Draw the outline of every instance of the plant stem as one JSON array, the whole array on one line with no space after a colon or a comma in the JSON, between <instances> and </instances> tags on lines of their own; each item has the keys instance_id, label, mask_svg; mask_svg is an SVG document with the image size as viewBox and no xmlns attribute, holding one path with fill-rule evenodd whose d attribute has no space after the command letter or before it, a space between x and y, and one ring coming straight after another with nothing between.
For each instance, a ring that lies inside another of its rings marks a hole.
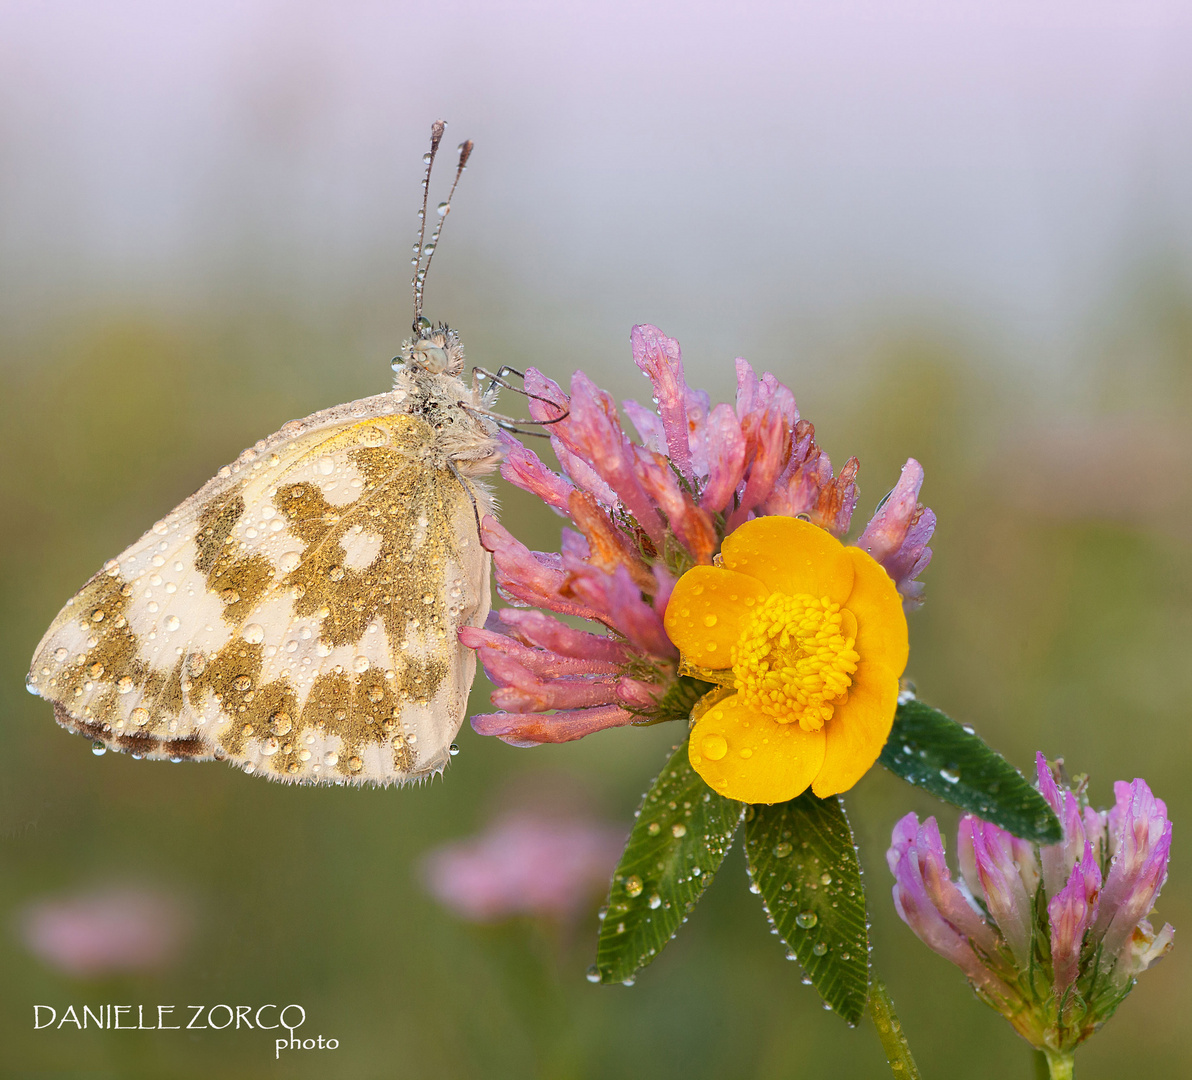
<instances>
[{"instance_id":1,"label":"plant stem","mask_svg":"<svg viewBox=\"0 0 1192 1080\"><path fill-rule=\"evenodd\" d=\"M1073 1080L1074 1074L1074 1052L1070 1050L1062 1051L1046 1050L1042 1052L1046 1058L1050 1080Z\"/></svg>"},{"instance_id":2,"label":"plant stem","mask_svg":"<svg viewBox=\"0 0 1192 1080\"><path fill-rule=\"evenodd\" d=\"M889 994L881 980L874 974L870 983L868 1003L868 1011L877 1031L893 1075L900 1080L922 1080L915 1063Z\"/></svg>"}]
</instances>

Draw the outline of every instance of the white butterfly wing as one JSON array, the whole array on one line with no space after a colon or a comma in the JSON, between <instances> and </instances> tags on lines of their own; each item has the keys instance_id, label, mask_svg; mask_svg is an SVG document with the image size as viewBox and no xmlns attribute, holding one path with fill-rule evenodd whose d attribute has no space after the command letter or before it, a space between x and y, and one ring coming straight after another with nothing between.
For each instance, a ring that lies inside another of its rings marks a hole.
<instances>
[{"instance_id":1,"label":"white butterfly wing","mask_svg":"<svg viewBox=\"0 0 1192 1080\"><path fill-rule=\"evenodd\" d=\"M28 681L30 690L53 702L60 724L117 749L152 758L227 759L249 771L293 782L399 783L441 771L463 719L476 657L456 640L459 626L482 624L489 611L489 557L479 543L475 516L490 509L487 493L452 470L435 431L425 420L399 411L400 395L383 394L293 421L243 454L96 575L59 613L37 649Z\"/></svg>"}]
</instances>

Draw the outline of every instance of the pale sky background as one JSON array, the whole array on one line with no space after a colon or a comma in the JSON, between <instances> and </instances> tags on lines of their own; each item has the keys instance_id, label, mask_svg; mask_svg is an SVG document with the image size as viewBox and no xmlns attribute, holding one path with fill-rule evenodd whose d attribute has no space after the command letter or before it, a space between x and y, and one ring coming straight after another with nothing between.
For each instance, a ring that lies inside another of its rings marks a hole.
<instances>
[{"instance_id":1,"label":"pale sky background","mask_svg":"<svg viewBox=\"0 0 1192 1080\"><path fill-rule=\"evenodd\" d=\"M758 326L827 338L909 320L973 327L1005 364L1047 362L1056 373L1078 364L1079 335L1148 258L1192 264L1192 2L767 2L436 3L108 0L3 0L0 24L0 313L19 322L53 317L107 299L189 304L218 294L237 273L271 279L274 290L332 307L364 288L393 287L401 326L425 131L437 115L449 119L447 146L469 137L477 142L428 295L429 315L461 319L436 309L435 286L459 308L516 306L508 326L623 345L632 321L653 321L708 353L731 349Z\"/></svg>"}]
</instances>

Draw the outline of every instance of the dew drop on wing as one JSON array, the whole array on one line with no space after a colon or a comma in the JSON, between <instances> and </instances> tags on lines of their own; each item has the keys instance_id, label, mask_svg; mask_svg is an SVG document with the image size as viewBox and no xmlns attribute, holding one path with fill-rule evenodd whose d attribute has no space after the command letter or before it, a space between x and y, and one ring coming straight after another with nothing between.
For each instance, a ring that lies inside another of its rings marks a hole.
<instances>
[{"instance_id":1,"label":"dew drop on wing","mask_svg":"<svg viewBox=\"0 0 1192 1080\"><path fill-rule=\"evenodd\" d=\"M95 756L103 756L107 751L107 746L101 741L97 740L92 743L92 751Z\"/></svg>"}]
</instances>

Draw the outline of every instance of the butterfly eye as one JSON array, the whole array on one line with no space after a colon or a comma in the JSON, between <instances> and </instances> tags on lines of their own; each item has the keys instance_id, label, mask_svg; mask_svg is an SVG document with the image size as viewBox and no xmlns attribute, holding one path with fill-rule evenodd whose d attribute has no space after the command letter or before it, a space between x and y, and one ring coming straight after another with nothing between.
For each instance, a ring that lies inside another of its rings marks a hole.
<instances>
[{"instance_id":1,"label":"butterfly eye","mask_svg":"<svg viewBox=\"0 0 1192 1080\"><path fill-rule=\"evenodd\" d=\"M448 355L445 349L426 342L418 342L413 348L413 359L418 365L431 372L438 373L446 371L449 365Z\"/></svg>"}]
</instances>

